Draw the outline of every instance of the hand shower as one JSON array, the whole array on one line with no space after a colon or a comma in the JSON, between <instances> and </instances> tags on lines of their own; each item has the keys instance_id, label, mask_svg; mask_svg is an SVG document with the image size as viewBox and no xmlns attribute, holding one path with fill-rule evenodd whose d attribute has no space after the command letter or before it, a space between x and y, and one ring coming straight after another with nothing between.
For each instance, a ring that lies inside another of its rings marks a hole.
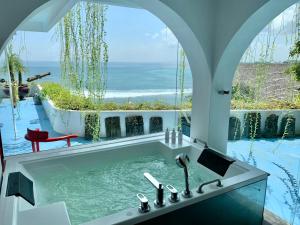
<instances>
[{"instance_id":1,"label":"hand shower","mask_svg":"<svg viewBox=\"0 0 300 225\"><path fill-rule=\"evenodd\" d=\"M190 198L192 195L192 194L189 188L188 173L187 165L189 162L190 161L188 155L183 153L180 154L175 157L176 163L179 167L184 169L185 181L185 186L186 186L184 191L182 192L182 196L186 198Z\"/></svg>"}]
</instances>

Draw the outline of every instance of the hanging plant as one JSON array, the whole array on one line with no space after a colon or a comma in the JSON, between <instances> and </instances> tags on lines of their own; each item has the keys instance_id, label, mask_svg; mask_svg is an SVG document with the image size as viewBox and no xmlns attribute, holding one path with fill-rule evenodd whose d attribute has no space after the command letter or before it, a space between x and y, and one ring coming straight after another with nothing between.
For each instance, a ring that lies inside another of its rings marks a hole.
<instances>
[{"instance_id":1,"label":"hanging plant","mask_svg":"<svg viewBox=\"0 0 300 225\"><path fill-rule=\"evenodd\" d=\"M178 41L177 46L177 56L176 75L176 94L175 105L177 108L178 100L177 102L178 92L178 87L179 85L179 90L180 100L179 104L180 108L183 106L185 94L184 91L185 80L186 64L187 60L186 59L186 55L183 48L180 45ZM187 117L181 110L179 113L179 116L177 120L177 125L178 129L182 129L182 117ZM190 124L190 120L187 119L186 121Z\"/></svg>"},{"instance_id":2,"label":"hanging plant","mask_svg":"<svg viewBox=\"0 0 300 225\"><path fill-rule=\"evenodd\" d=\"M281 137L282 138L291 138L295 137L295 127L296 121L295 117L291 114L286 114L282 119L280 125L280 129L279 134Z\"/></svg>"},{"instance_id":3,"label":"hanging plant","mask_svg":"<svg viewBox=\"0 0 300 225\"><path fill-rule=\"evenodd\" d=\"M186 55L182 47L180 47L179 54L179 79L180 95L180 102L181 106L183 104L184 96L184 88L185 80L186 64Z\"/></svg>"},{"instance_id":4,"label":"hanging plant","mask_svg":"<svg viewBox=\"0 0 300 225\"><path fill-rule=\"evenodd\" d=\"M101 102L103 99L106 89L107 66L108 60L108 46L105 40L106 34L105 29L106 13L107 7L96 2L88 1L86 2L78 2L75 7L69 11L66 15L60 22L58 28L58 35L60 40L61 50L61 78L67 87L78 94L84 95L85 94L94 101Z\"/></svg>"},{"instance_id":5,"label":"hanging plant","mask_svg":"<svg viewBox=\"0 0 300 225\"><path fill-rule=\"evenodd\" d=\"M261 137L261 113L257 112L250 112L244 114L244 128L243 132L245 137L251 139L253 139Z\"/></svg>"},{"instance_id":6,"label":"hanging plant","mask_svg":"<svg viewBox=\"0 0 300 225\"><path fill-rule=\"evenodd\" d=\"M239 118L233 116L229 118L229 123L228 136L228 140L239 140L241 137L241 123Z\"/></svg>"},{"instance_id":7,"label":"hanging plant","mask_svg":"<svg viewBox=\"0 0 300 225\"><path fill-rule=\"evenodd\" d=\"M89 140L98 141L100 138L100 117L98 113L90 113L85 116L85 139Z\"/></svg>"}]
</instances>

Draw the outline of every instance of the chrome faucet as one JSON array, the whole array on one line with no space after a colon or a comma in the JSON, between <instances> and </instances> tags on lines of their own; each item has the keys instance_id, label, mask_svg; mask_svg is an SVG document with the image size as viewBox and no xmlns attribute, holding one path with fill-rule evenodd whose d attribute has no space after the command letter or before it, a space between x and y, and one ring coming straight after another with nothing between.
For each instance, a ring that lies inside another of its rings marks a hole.
<instances>
[{"instance_id":1,"label":"chrome faucet","mask_svg":"<svg viewBox=\"0 0 300 225\"><path fill-rule=\"evenodd\" d=\"M146 172L145 174L144 172L144 176L156 189L156 200L154 201L154 205L159 208L164 206L165 205L164 198L164 192L163 185L154 178L151 174Z\"/></svg>"},{"instance_id":2,"label":"chrome faucet","mask_svg":"<svg viewBox=\"0 0 300 225\"><path fill-rule=\"evenodd\" d=\"M203 188L205 186L209 184L211 184L217 182L217 185L215 186L219 187L223 187L223 186L220 179L214 179L216 180L209 181L204 183L200 185L197 191L197 192L201 194L204 193Z\"/></svg>"}]
</instances>

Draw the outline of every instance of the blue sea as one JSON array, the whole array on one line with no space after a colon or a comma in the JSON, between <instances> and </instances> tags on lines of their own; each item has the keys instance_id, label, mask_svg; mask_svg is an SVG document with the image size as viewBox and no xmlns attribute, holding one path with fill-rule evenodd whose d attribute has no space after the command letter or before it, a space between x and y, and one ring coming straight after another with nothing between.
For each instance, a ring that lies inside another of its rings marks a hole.
<instances>
[{"instance_id":1,"label":"blue sea","mask_svg":"<svg viewBox=\"0 0 300 225\"><path fill-rule=\"evenodd\" d=\"M159 101L166 102L170 104L174 104L176 94L176 65L156 63L117 63L113 62L108 64L107 85L107 89L105 97L106 101L126 102ZM51 72L51 75L40 80L37 82L43 82L47 81L60 82L60 66L58 62L31 62L27 64L27 71L24 75L24 80L33 75L39 74L47 72ZM190 69L187 67L185 78L184 93L186 97L192 95L192 77ZM177 91L180 92L179 87Z\"/></svg>"}]
</instances>

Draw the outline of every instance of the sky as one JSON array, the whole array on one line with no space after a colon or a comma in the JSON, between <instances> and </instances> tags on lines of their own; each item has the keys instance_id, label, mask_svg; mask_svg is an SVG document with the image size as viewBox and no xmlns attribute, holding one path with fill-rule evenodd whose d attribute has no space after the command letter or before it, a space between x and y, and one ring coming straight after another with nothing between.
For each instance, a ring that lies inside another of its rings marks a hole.
<instances>
[{"instance_id":1,"label":"sky","mask_svg":"<svg viewBox=\"0 0 300 225\"><path fill-rule=\"evenodd\" d=\"M155 16L145 10L113 6L109 6L107 13L107 21L105 25L107 33L107 42L109 46L109 62L143 62L176 63L177 39L164 23ZM15 49L19 49L23 45L27 46L21 55L22 59L26 62L35 61L59 61L59 44L55 37L55 28L46 33L38 32L18 32L14 39L14 43ZM272 25L273 39L276 47L273 56L274 62L282 62L287 60L290 49L292 45L291 37L293 32L293 14L296 6L292 6L273 20ZM260 54L259 50L254 51L253 49L259 49L267 43L268 35L268 28L265 28L259 33L250 46L252 50L252 61L258 60ZM276 41L274 38L276 35Z\"/></svg>"},{"instance_id":2,"label":"sky","mask_svg":"<svg viewBox=\"0 0 300 225\"><path fill-rule=\"evenodd\" d=\"M172 63L176 62L177 40L171 31L167 28L165 24L156 17L147 11L142 9L137 9L113 6L109 6L107 12L107 21L105 25L106 27L107 37L106 39L109 46L109 62L153 62ZM26 47L20 56L26 61L59 61L59 43L55 37L55 27L46 33L40 32L18 32L14 39L14 43L15 49L19 49L23 42Z\"/></svg>"},{"instance_id":3,"label":"sky","mask_svg":"<svg viewBox=\"0 0 300 225\"><path fill-rule=\"evenodd\" d=\"M260 54L265 51L261 51L262 47L268 45L269 41L274 43L273 62L283 62L289 60L289 50L293 47L294 41L295 27L296 29L295 22L294 13L296 9L296 5L293 5L284 11L279 15L264 28L254 39L251 44L249 48L253 53L252 55L253 61L260 61ZM247 54L245 52L243 59Z\"/></svg>"}]
</instances>

